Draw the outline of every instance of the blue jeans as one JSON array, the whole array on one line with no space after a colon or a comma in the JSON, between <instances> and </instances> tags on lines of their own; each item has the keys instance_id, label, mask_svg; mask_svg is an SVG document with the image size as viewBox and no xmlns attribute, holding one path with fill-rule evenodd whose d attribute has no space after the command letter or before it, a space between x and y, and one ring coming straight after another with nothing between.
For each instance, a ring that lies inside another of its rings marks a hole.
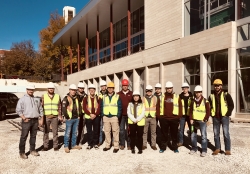
<instances>
[{"instance_id":1,"label":"blue jeans","mask_svg":"<svg viewBox=\"0 0 250 174\"><path fill-rule=\"evenodd\" d=\"M121 116L120 125L120 132L119 134L120 146L125 146L125 139L127 139L127 147L130 147L130 137L129 139L127 131L128 127L128 116ZM126 124L126 128L125 130L125 126Z\"/></svg>"},{"instance_id":2,"label":"blue jeans","mask_svg":"<svg viewBox=\"0 0 250 174\"><path fill-rule=\"evenodd\" d=\"M224 115L221 119L214 117L213 118L213 125L214 137L215 145L216 149L221 149L220 136L220 125L222 125L224 140L225 145L225 149L226 151L230 151L231 149L231 143L229 131L229 117L225 116Z\"/></svg>"},{"instance_id":3,"label":"blue jeans","mask_svg":"<svg viewBox=\"0 0 250 174\"><path fill-rule=\"evenodd\" d=\"M191 126L189 116L183 116L182 118L181 116L180 122L179 137L179 143L182 143L183 144L184 140L183 142L184 136L185 124L187 121L189 129L189 131Z\"/></svg>"},{"instance_id":4,"label":"blue jeans","mask_svg":"<svg viewBox=\"0 0 250 174\"><path fill-rule=\"evenodd\" d=\"M99 127L100 122L100 118L98 115L97 117L92 120L93 119L86 119L86 124L88 139L88 146L91 146L98 145L99 141L99 131L100 125Z\"/></svg>"},{"instance_id":5,"label":"blue jeans","mask_svg":"<svg viewBox=\"0 0 250 174\"><path fill-rule=\"evenodd\" d=\"M76 142L77 138L78 130L79 119L68 119L70 120L66 120L66 128L64 138L64 145L65 149L67 147L69 147L69 143L70 135L71 133L71 147L72 147L76 146ZM72 129L72 134L71 132Z\"/></svg>"},{"instance_id":6,"label":"blue jeans","mask_svg":"<svg viewBox=\"0 0 250 174\"><path fill-rule=\"evenodd\" d=\"M201 134L202 142L201 141L202 152L207 152L207 132L206 128L207 128L206 122L200 121L201 120L196 120L195 122L194 120L194 125L197 125L200 129ZM197 128L195 128L196 126L194 126L193 131L191 134L191 140L192 146L192 150L197 151L198 147L197 149Z\"/></svg>"},{"instance_id":7,"label":"blue jeans","mask_svg":"<svg viewBox=\"0 0 250 174\"><path fill-rule=\"evenodd\" d=\"M102 144L103 140L103 117L100 116L100 130L99 134L100 132L99 137L99 144Z\"/></svg>"}]
</instances>

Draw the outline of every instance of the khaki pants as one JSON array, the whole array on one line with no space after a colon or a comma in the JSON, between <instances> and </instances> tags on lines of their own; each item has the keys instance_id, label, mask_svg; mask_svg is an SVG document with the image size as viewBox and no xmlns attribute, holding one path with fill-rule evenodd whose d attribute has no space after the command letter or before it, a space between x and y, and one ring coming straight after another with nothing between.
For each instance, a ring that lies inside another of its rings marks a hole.
<instances>
[{"instance_id":1,"label":"khaki pants","mask_svg":"<svg viewBox=\"0 0 250 174\"><path fill-rule=\"evenodd\" d=\"M49 148L49 138L50 126L52 126L53 138L53 148L58 148L58 117L50 118L46 118L45 116L45 120L44 135L43 139L44 143L44 148Z\"/></svg>"},{"instance_id":2,"label":"khaki pants","mask_svg":"<svg viewBox=\"0 0 250 174\"><path fill-rule=\"evenodd\" d=\"M114 142L114 147L115 149L119 149L119 124L118 117L114 116L109 118L110 117L103 116L104 131L105 135L105 140L106 146L104 147L109 148L110 148L111 140L111 127L112 129L113 136Z\"/></svg>"},{"instance_id":3,"label":"khaki pants","mask_svg":"<svg viewBox=\"0 0 250 174\"><path fill-rule=\"evenodd\" d=\"M151 136L151 146L156 146L156 118L146 118L145 121L145 123L143 137L143 146L147 146L147 138L149 126L150 126Z\"/></svg>"}]
</instances>

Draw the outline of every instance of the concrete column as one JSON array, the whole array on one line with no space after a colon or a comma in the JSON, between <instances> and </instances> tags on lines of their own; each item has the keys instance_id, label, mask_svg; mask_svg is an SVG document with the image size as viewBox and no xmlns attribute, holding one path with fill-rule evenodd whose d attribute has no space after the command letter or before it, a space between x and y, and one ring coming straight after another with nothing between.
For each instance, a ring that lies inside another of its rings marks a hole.
<instances>
[{"instance_id":1,"label":"concrete column","mask_svg":"<svg viewBox=\"0 0 250 174\"><path fill-rule=\"evenodd\" d=\"M89 62L88 47L89 47L88 42L89 44L88 39L88 24L86 24L86 31L85 46L85 68L88 69L89 67Z\"/></svg>"},{"instance_id":2,"label":"concrete column","mask_svg":"<svg viewBox=\"0 0 250 174\"><path fill-rule=\"evenodd\" d=\"M98 78L94 78L93 81L94 86L95 84L96 90L96 94L98 94L99 90L99 79Z\"/></svg>"},{"instance_id":3,"label":"concrete column","mask_svg":"<svg viewBox=\"0 0 250 174\"><path fill-rule=\"evenodd\" d=\"M119 78L116 73L115 75L114 73L114 80L115 88L115 92L119 92L119 82L120 84Z\"/></svg>"},{"instance_id":4,"label":"concrete column","mask_svg":"<svg viewBox=\"0 0 250 174\"><path fill-rule=\"evenodd\" d=\"M106 83L109 84L107 83L111 82L111 80L107 74L106 77Z\"/></svg>"},{"instance_id":5,"label":"concrete column","mask_svg":"<svg viewBox=\"0 0 250 174\"><path fill-rule=\"evenodd\" d=\"M149 69L146 65L145 70L145 78L144 76L145 80L144 78L145 85L145 87L146 89L146 87L149 83ZM145 90L145 89L144 89L144 90Z\"/></svg>"},{"instance_id":6,"label":"concrete column","mask_svg":"<svg viewBox=\"0 0 250 174\"><path fill-rule=\"evenodd\" d=\"M159 83L162 85L162 89L163 89L165 85L164 84L165 79L164 78L164 67L163 63L160 63L160 69L159 71L160 75L159 73L160 81Z\"/></svg>"},{"instance_id":7,"label":"concrete column","mask_svg":"<svg viewBox=\"0 0 250 174\"><path fill-rule=\"evenodd\" d=\"M139 91L140 85L140 76L135 68L134 70L133 68L133 92L135 90Z\"/></svg>"},{"instance_id":8,"label":"concrete column","mask_svg":"<svg viewBox=\"0 0 250 174\"><path fill-rule=\"evenodd\" d=\"M64 81L64 71L63 73L64 69L64 65L63 61L64 57L62 51L61 52L61 81Z\"/></svg>"},{"instance_id":9,"label":"concrete column","mask_svg":"<svg viewBox=\"0 0 250 174\"><path fill-rule=\"evenodd\" d=\"M209 93L208 90L208 85L207 81L208 83L207 72L207 60L203 54L201 54L200 57L200 85L202 86L203 90L203 95L206 99L207 98Z\"/></svg>"},{"instance_id":10,"label":"concrete column","mask_svg":"<svg viewBox=\"0 0 250 174\"><path fill-rule=\"evenodd\" d=\"M88 89L87 91L88 87L88 80L84 80L83 82L85 87L84 89L85 93L88 93Z\"/></svg>"},{"instance_id":11,"label":"concrete column","mask_svg":"<svg viewBox=\"0 0 250 174\"><path fill-rule=\"evenodd\" d=\"M236 54L236 48L229 48L228 51L228 91L232 97L233 100L236 107L237 100L236 102L236 83L237 85L236 76L236 65L237 61ZM235 117L236 108L235 108L232 113L232 117Z\"/></svg>"},{"instance_id":12,"label":"concrete column","mask_svg":"<svg viewBox=\"0 0 250 174\"><path fill-rule=\"evenodd\" d=\"M74 73L73 72L72 63L72 37L70 37L70 74Z\"/></svg>"}]
</instances>

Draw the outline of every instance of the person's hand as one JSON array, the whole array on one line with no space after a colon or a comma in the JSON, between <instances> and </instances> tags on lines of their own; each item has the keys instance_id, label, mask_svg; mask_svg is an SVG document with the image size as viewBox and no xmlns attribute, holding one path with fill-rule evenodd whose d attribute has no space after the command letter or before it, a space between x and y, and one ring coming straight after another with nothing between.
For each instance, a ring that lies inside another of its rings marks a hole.
<instances>
[{"instance_id":1,"label":"person's hand","mask_svg":"<svg viewBox=\"0 0 250 174\"><path fill-rule=\"evenodd\" d=\"M190 120L190 123L193 124L195 122L192 120Z\"/></svg>"},{"instance_id":2,"label":"person's hand","mask_svg":"<svg viewBox=\"0 0 250 174\"><path fill-rule=\"evenodd\" d=\"M63 120L62 116L59 116L58 118L60 122L63 122Z\"/></svg>"},{"instance_id":3,"label":"person's hand","mask_svg":"<svg viewBox=\"0 0 250 174\"><path fill-rule=\"evenodd\" d=\"M25 122L29 122L30 119L26 118L22 120Z\"/></svg>"},{"instance_id":4,"label":"person's hand","mask_svg":"<svg viewBox=\"0 0 250 174\"><path fill-rule=\"evenodd\" d=\"M93 120L96 116L95 114L90 114L91 119Z\"/></svg>"}]
</instances>

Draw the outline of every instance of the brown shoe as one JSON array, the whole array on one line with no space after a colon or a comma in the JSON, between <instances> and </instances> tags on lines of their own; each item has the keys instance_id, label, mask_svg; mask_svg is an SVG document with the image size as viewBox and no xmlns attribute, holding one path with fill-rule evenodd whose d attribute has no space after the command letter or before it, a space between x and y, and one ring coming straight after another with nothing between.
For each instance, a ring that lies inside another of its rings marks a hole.
<instances>
[{"instance_id":1,"label":"brown shoe","mask_svg":"<svg viewBox=\"0 0 250 174\"><path fill-rule=\"evenodd\" d=\"M183 143L177 143L178 148L179 147L183 145Z\"/></svg>"},{"instance_id":2,"label":"brown shoe","mask_svg":"<svg viewBox=\"0 0 250 174\"><path fill-rule=\"evenodd\" d=\"M59 148L54 148L54 151L59 151Z\"/></svg>"},{"instance_id":3,"label":"brown shoe","mask_svg":"<svg viewBox=\"0 0 250 174\"><path fill-rule=\"evenodd\" d=\"M66 147L65 150L66 153L70 153L70 151L68 147Z\"/></svg>"},{"instance_id":4,"label":"brown shoe","mask_svg":"<svg viewBox=\"0 0 250 174\"><path fill-rule=\"evenodd\" d=\"M129 146L128 145L127 150L131 150L131 147Z\"/></svg>"},{"instance_id":5,"label":"brown shoe","mask_svg":"<svg viewBox=\"0 0 250 174\"><path fill-rule=\"evenodd\" d=\"M156 146L152 146L151 147L153 150L157 150L157 147Z\"/></svg>"},{"instance_id":6,"label":"brown shoe","mask_svg":"<svg viewBox=\"0 0 250 174\"><path fill-rule=\"evenodd\" d=\"M24 159L28 159L28 158L25 153L20 153L20 158Z\"/></svg>"},{"instance_id":7,"label":"brown shoe","mask_svg":"<svg viewBox=\"0 0 250 174\"><path fill-rule=\"evenodd\" d=\"M142 149L143 150L147 149L147 147L145 146L143 146Z\"/></svg>"},{"instance_id":8,"label":"brown shoe","mask_svg":"<svg viewBox=\"0 0 250 174\"><path fill-rule=\"evenodd\" d=\"M123 150L124 150L125 147L124 146L120 146L120 149Z\"/></svg>"},{"instance_id":9,"label":"brown shoe","mask_svg":"<svg viewBox=\"0 0 250 174\"><path fill-rule=\"evenodd\" d=\"M220 154L220 149L216 149L212 154L213 155L218 155L219 152Z\"/></svg>"},{"instance_id":10,"label":"brown shoe","mask_svg":"<svg viewBox=\"0 0 250 174\"><path fill-rule=\"evenodd\" d=\"M231 155L231 151L225 151L225 155Z\"/></svg>"},{"instance_id":11,"label":"brown shoe","mask_svg":"<svg viewBox=\"0 0 250 174\"><path fill-rule=\"evenodd\" d=\"M48 148L43 148L42 151L48 151Z\"/></svg>"},{"instance_id":12,"label":"brown shoe","mask_svg":"<svg viewBox=\"0 0 250 174\"><path fill-rule=\"evenodd\" d=\"M103 144L101 144L99 142L98 147L99 147Z\"/></svg>"},{"instance_id":13,"label":"brown shoe","mask_svg":"<svg viewBox=\"0 0 250 174\"><path fill-rule=\"evenodd\" d=\"M82 147L80 146L75 145L77 146L72 147L72 149L77 149L78 150L82 149Z\"/></svg>"},{"instance_id":14,"label":"brown shoe","mask_svg":"<svg viewBox=\"0 0 250 174\"><path fill-rule=\"evenodd\" d=\"M36 151L31 151L31 153L30 154L34 156L40 156L40 154Z\"/></svg>"}]
</instances>

